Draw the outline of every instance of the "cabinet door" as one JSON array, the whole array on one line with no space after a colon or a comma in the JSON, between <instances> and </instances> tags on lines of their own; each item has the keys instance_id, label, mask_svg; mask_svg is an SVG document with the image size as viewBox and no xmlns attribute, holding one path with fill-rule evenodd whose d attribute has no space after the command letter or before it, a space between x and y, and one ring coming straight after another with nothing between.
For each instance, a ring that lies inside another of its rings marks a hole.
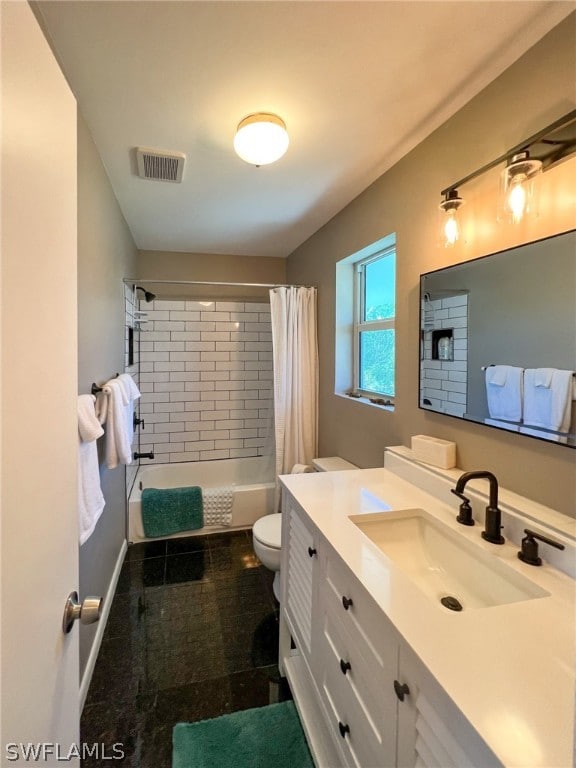
<instances>
[{"instance_id":1,"label":"cabinet door","mask_svg":"<svg viewBox=\"0 0 576 768\"><path fill-rule=\"evenodd\" d=\"M288 493L284 492L283 501L282 542L282 602L290 630L299 649L309 660L312 644L312 619L315 576L317 561L315 539L312 528L297 504Z\"/></svg>"},{"instance_id":2,"label":"cabinet door","mask_svg":"<svg viewBox=\"0 0 576 768\"><path fill-rule=\"evenodd\" d=\"M411 650L402 643L400 650L399 685L404 686L403 701L398 701L398 747L397 758L399 768L471 768L475 766L483 768L502 768L500 762L428 671Z\"/></svg>"}]
</instances>

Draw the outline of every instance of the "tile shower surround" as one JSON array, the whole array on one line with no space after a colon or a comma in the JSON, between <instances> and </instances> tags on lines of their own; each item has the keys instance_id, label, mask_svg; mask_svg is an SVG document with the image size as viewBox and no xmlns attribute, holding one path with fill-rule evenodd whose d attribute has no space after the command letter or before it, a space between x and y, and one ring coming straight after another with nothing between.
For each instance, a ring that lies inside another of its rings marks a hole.
<instances>
[{"instance_id":1,"label":"tile shower surround","mask_svg":"<svg viewBox=\"0 0 576 768\"><path fill-rule=\"evenodd\" d=\"M271 443L271 421L273 372L270 305L263 302L156 300L151 303L140 302L140 309L147 313L147 321L138 335L139 359L140 417L145 419L145 429L140 432L140 452L154 451L154 460L142 460L145 464L235 458L261 455Z\"/></svg>"}]
</instances>

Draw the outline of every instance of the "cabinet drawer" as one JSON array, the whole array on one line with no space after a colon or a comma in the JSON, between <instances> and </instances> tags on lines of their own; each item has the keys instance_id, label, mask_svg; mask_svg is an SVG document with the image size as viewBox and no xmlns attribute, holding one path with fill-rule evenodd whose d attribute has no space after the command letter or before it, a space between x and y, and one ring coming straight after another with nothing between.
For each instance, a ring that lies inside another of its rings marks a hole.
<instances>
[{"instance_id":1,"label":"cabinet drawer","mask_svg":"<svg viewBox=\"0 0 576 768\"><path fill-rule=\"evenodd\" d=\"M367 663L361 649L344 628L338 618L326 612L323 624L323 665L341 677L343 695L354 697L357 701L359 711L380 746L380 755L391 757L388 763L393 764L395 753L396 717L397 705L393 691L395 664L393 669L383 669ZM323 682L327 679L325 674Z\"/></svg>"},{"instance_id":2,"label":"cabinet drawer","mask_svg":"<svg viewBox=\"0 0 576 768\"><path fill-rule=\"evenodd\" d=\"M354 768L391 768L395 761L395 749L392 744L392 759L386 759L381 739L376 725L367 714L366 710L340 669L338 663L325 663L323 669L321 692L329 717L329 725L334 735L334 740L338 743L346 764Z\"/></svg>"},{"instance_id":3,"label":"cabinet drawer","mask_svg":"<svg viewBox=\"0 0 576 768\"><path fill-rule=\"evenodd\" d=\"M359 654L363 656L369 668L386 668L392 670L392 675L396 674L398 662L397 655L398 642L396 634L389 621L341 560L329 552L325 564L325 573L326 577L323 589L326 611L338 618L358 648Z\"/></svg>"}]
</instances>

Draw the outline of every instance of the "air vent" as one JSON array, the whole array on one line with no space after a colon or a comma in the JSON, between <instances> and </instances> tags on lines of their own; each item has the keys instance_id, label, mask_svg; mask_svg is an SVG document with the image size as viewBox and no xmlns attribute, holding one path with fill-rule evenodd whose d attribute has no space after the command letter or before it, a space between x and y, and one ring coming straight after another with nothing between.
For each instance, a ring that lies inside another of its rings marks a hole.
<instances>
[{"instance_id":1,"label":"air vent","mask_svg":"<svg viewBox=\"0 0 576 768\"><path fill-rule=\"evenodd\" d=\"M146 179L179 183L182 179L185 157L183 153L177 152L173 152L137 147L136 151L138 174L140 177Z\"/></svg>"}]
</instances>

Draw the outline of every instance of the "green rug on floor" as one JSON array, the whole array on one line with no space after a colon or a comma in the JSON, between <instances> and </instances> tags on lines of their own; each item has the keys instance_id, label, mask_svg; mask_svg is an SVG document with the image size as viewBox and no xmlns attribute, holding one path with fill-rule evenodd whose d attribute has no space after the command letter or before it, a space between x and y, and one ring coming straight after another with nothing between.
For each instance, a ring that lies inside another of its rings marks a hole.
<instances>
[{"instance_id":1,"label":"green rug on floor","mask_svg":"<svg viewBox=\"0 0 576 768\"><path fill-rule=\"evenodd\" d=\"M172 768L313 768L313 763L293 701L286 702L240 711L208 720L191 723L178 723L173 730L173 747Z\"/></svg>"}]
</instances>

